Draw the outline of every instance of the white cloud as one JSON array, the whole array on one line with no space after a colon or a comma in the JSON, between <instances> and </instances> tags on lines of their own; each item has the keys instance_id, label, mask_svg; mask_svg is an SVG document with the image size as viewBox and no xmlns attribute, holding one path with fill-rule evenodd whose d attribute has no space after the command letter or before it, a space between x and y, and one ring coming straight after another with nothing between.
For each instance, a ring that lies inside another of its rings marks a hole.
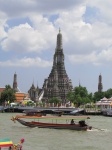
<instances>
[{"instance_id":1,"label":"white cloud","mask_svg":"<svg viewBox=\"0 0 112 150\"><path fill-rule=\"evenodd\" d=\"M33 66L40 67L48 67L52 65L52 62L50 62L46 60L42 60L42 59L38 57L34 58L29 58L25 57L21 59L8 60L3 62L0 62L0 66L3 67L35 67Z\"/></svg>"},{"instance_id":2,"label":"white cloud","mask_svg":"<svg viewBox=\"0 0 112 150\"><path fill-rule=\"evenodd\" d=\"M85 3L85 0L60 0L62 1L58 0L54 1L55 0L37 0L39 1L35 0L7 0L11 2L9 2L2 0L0 0L0 10L6 13L9 18L20 17L24 16L22 15L26 15L26 16L32 13L40 13L42 14L57 13L64 10L69 9L70 9L79 5L82 3Z\"/></svg>"},{"instance_id":3,"label":"white cloud","mask_svg":"<svg viewBox=\"0 0 112 150\"><path fill-rule=\"evenodd\" d=\"M2 40L5 36L6 38L7 33L5 32L4 28L6 25L5 21L6 23L6 17L4 13L0 11L0 40Z\"/></svg>"},{"instance_id":4,"label":"white cloud","mask_svg":"<svg viewBox=\"0 0 112 150\"><path fill-rule=\"evenodd\" d=\"M92 54L82 55L68 55L69 60L73 63L75 64L79 63L77 64L85 64L89 63L90 65L90 63L94 65L104 65L104 66L108 64L110 62L112 66L112 47L110 47L110 48L106 50L102 50L100 53L94 52L90 53Z\"/></svg>"},{"instance_id":5,"label":"white cloud","mask_svg":"<svg viewBox=\"0 0 112 150\"><path fill-rule=\"evenodd\" d=\"M95 7L95 8L99 9L99 14L98 14L101 22L102 21L107 23L111 23L112 25L112 17L109 16L111 16L112 8L112 1L110 0L105 0L107 1L103 0L88 0L87 5L87 6L91 7Z\"/></svg>"},{"instance_id":6,"label":"white cloud","mask_svg":"<svg viewBox=\"0 0 112 150\"><path fill-rule=\"evenodd\" d=\"M28 0L26 6L25 3L26 1L19 0L16 4L15 1L11 0L11 2L14 2L14 6L17 6L18 3L21 9L16 9L17 15L15 12L15 17L19 17L19 11L21 10L20 14L23 18L27 16L31 20L31 24L25 23L27 24L20 24L11 28L9 25L9 29L7 33L7 37L3 40L1 44L3 50L8 51L23 52L38 53L45 54L41 52L49 50L54 50L55 48L57 29L60 27L62 31L64 52L69 55L78 56L82 61L85 57L85 62L91 62L95 64L99 63L102 64L102 56L102 52L106 51L103 55L108 55L111 49L112 37L111 38L112 32L112 28L110 24L109 17L111 21L111 15L109 15L110 11L110 0L104 1L103 2L99 0L95 1L90 0L86 1L76 1L74 0L70 1L66 0L66 3L62 3L65 1L59 1L53 2L55 1L48 0L44 3L40 0L38 2L35 0ZM97 20L97 15L95 22L89 23L90 22L85 22L84 18L86 14L86 7L94 7L98 9L100 13L100 20ZM7 14L9 18L13 15L11 8L13 7L9 3L9 8L7 3L2 1L2 6L1 10ZM53 21L49 18L54 15L58 15ZM105 11L109 8L109 9L104 17ZM4 31L2 25L0 32ZM77 57L75 62L79 63ZM91 57L91 60L88 58ZM8 15L8 11L10 12Z\"/></svg>"},{"instance_id":7,"label":"white cloud","mask_svg":"<svg viewBox=\"0 0 112 150\"><path fill-rule=\"evenodd\" d=\"M2 26L0 26L0 40L1 40L6 37L7 34Z\"/></svg>"},{"instance_id":8,"label":"white cloud","mask_svg":"<svg viewBox=\"0 0 112 150\"><path fill-rule=\"evenodd\" d=\"M44 33L39 30L36 30L30 26L30 25L26 23L27 24L22 24L13 28L10 28L7 34L7 38L6 38L3 40L1 45L2 45L3 50L7 51L11 51L26 52L24 51L29 52L41 52L39 51L44 50L48 48L50 44L51 39L50 38L48 35L48 33L50 32L46 31Z\"/></svg>"}]
</instances>

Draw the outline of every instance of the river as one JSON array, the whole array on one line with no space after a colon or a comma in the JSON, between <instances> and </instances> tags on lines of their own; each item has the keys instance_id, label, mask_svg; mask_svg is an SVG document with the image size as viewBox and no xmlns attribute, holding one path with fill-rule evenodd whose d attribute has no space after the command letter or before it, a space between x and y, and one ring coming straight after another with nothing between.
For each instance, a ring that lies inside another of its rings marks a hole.
<instances>
[{"instance_id":1,"label":"river","mask_svg":"<svg viewBox=\"0 0 112 150\"><path fill-rule=\"evenodd\" d=\"M51 129L33 128L29 128L22 125L17 122L15 123L10 120L12 116L14 116L17 114L13 113L0 113L0 139L6 138L10 138L14 143L18 143L21 138L25 138L25 142L23 144L23 150L107 150L112 148L112 119L111 117L99 116L90 116L90 119L86 122L90 125L94 127L91 131L81 131L65 130ZM99 129L94 129L97 128Z\"/></svg>"}]
</instances>

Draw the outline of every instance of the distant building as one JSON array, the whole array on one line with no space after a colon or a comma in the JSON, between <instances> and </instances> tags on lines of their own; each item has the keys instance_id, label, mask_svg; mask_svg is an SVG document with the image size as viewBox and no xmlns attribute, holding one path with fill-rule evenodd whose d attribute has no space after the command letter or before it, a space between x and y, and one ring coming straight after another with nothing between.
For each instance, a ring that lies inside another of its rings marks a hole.
<instances>
[{"instance_id":1,"label":"distant building","mask_svg":"<svg viewBox=\"0 0 112 150\"><path fill-rule=\"evenodd\" d=\"M28 94L23 92L17 92L15 93L16 101L14 101L18 103L22 101L27 97L28 97Z\"/></svg>"},{"instance_id":2,"label":"distant building","mask_svg":"<svg viewBox=\"0 0 112 150\"><path fill-rule=\"evenodd\" d=\"M39 91L38 85L36 88L34 85L34 83L32 83L32 85L28 91L29 96L31 100L35 102L38 101L38 97Z\"/></svg>"},{"instance_id":3,"label":"distant building","mask_svg":"<svg viewBox=\"0 0 112 150\"><path fill-rule=\"evenodd\" d=\"M15 72L13 80L13 90L16 92L20 92L19 88L18 90L17 79L17 74Z\"/></svg>"},{"instance_id":4,"label":"distant building","mask_svg":"<svg viewBox=\"0 0 112 150\"><path fill-rule=\"evenodd\" d=\"M1 93L6 89L2 87L0 89L0 99L1 97Z\"/></svg>"},{"instance_id":5,"label":"distant building","mask_svg":"<svg viewBox=\"0 0 112 150\"><path fill-rule=\"evenodd\" d=\"M103 88L102 81L102 77L100 73L98 81L98 92L102 92Z\"/></svg>"},{"instance_id":6,"label":"distant building","mask_svg":"<svg viewBox=\"0 0 112 150\"><path fill-rule=\"evenodd\" d=\"M67 93L73 89L71 79L70 80L66 72L64 62L64 56L62 44L62 35L59 29L59 32L57 36L57 43L54 56L53 62L53 66L50 75L49 73L49 77L44 81L43 88L42 87L43 91L44 89L43 100L46 101L51 98L56 97L61 99L61 102L66 102L66 99Z\"/></svg>"},{"instance_id":7,"label":"distant building","mask_svg":"<svg viewBox=\"0 0 112 150\"><path fill-rule=\"evenodd\" d=\"M17 78L17 74L15 72L13 80L13 89L15 92L16 101L14 102L18 102L18 103L25 99L27 96L28 98L28 93L21 92L18 87Z\"/></svg>"},{"instance_id":8,"label":"distant building","mask_svg":"<svg viewBox=\"0 0 112 150\"><path fill-rule=\"evenodd\" d=\"M19 92L15 92L15 96L16 98L15 102L19 102L18 103L22 101L23 99L24 101L24 98L28 97L28 94L27 93ZM6 89L4 88L0 88L0 99L1 97L1 93Z\"/></svg>"}]
</instances>

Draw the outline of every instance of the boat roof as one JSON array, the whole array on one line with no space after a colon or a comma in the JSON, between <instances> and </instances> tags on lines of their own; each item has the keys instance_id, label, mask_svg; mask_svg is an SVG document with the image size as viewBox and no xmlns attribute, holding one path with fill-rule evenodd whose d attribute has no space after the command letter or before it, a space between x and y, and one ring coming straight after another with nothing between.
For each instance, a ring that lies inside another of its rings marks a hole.
<instances>
[{"instance_id":1,"label":"boat roof","mask_svg":"<svg viewBox=\"0 0 112 150\"><path fill-rule=\"evenodd\" d=\"M77 120L83 120L90 119L90 117L88 116L28 116L20 115L16 115L16 118L20 118L31 119L53 119L66 120L70 120L72 119Z\"/></svg>"},{"instance_id":2,"label":"boat roof","mask_svg":"<svg viewBox=\"0 0 112 150\"><path fill-rule=\"evenodd\" d=\"M13 142L8 138L4 139L1 139L0 142L0 147L8 147L13 146Z\"/></svg>"}]
</instances>

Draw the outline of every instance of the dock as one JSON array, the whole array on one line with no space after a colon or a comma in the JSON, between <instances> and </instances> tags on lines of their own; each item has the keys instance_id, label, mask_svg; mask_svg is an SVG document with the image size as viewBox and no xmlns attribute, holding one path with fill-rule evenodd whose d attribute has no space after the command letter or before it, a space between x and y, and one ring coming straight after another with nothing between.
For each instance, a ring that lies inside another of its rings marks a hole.
<instances>
[{"instance_id":1,"label":"dock","mask_svg":"<svg viewBox=\"0 0 112 150\"><path fill-rule=\"evenodd\" d=\"M102 115L102 111L95 108L86 108L84 112L85 112L85 115Z\"/></svg>"},{"instance_id":2,"label":"dock","mask_svg":"<svg viewBox=\"0 0 112 150\"><path fill-rule=\"evenodd\" d=\"M3 112L13 112L18 113L16 112L22 113L27 110L31 111L29 110L37 111L41 111L47 114L51 114L56 113L57 110L57 112L60 111L67 115L75 115L75 112L74 114L70 114L70 112L75 111L80 113L78 114L87 115L102 115L102 114L101 110L90 108L83 109L82 111L79 111L79 108L73 108L75 107L71 108L67 107L62 108L56 107L23 107L19 106L11 107L7 106L7 107L2 108Z\"/></svg>"}]
</instances>

